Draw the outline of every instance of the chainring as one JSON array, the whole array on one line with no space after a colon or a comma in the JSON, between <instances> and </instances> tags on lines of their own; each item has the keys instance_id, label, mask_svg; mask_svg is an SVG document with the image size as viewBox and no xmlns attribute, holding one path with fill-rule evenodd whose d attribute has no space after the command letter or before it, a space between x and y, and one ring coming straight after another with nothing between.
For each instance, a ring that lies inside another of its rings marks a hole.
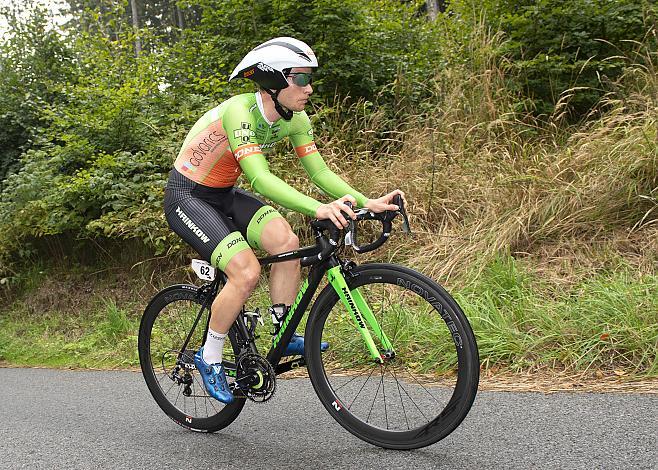
<instances>
[{"instance_id":1,"label":"chainring","mask_svg":"<svg viewBox=\"0 0 658 470\"><path fill-rule=\"evenodd\" d=\"M236 379L235 383L237 387L246 397L252 401L261 403L270 400L274 394L276 387L276 374L271 364L263 357L258 354L252 353L247 353L239 355L236 367Z\"/></svg>"}]
</instances>

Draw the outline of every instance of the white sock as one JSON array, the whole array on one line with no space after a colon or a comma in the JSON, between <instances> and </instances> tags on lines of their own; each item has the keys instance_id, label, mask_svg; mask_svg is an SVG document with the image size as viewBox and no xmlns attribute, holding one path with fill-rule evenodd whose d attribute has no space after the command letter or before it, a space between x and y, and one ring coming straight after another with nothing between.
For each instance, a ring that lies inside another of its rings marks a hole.
<instances>
[{"instance_id":1,"label":"white sock","mask_svg":"<svg viewBox=\"0 0 658 470\"><path fill-rule=\"evenodd\" d=\"M208 364L212 364L221 363L224 343L227 335L216 332L209 328L206 341L203 347L203 359Z\"/></svg>"}]
</instances>

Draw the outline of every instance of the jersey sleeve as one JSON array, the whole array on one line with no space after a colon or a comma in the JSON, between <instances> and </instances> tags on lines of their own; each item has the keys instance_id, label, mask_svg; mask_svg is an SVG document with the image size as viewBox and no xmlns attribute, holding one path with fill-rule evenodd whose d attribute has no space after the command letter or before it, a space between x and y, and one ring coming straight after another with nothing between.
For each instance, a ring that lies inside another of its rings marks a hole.
<instances>
[{"instance_id":1,"label":"jersey sleeve","mask_svg":"<svg viewBox=\"0 0 658 470\"><path fill-rule=\"evenodd\" d=\"M321 203L299 192L269 171L269 166L256 139L254 130L255 126L254 118L244 106L236 106L225 113L222 124L227 134L231 150L253 189L263 196L288 209L314 217Z\"/></svg>"},{"instance_id":2,"label":"jersey sleeve","mask_svg":"<svg viewBox=\"0 0 658 470\"><path fill-rule=\"evenodd\" d=\"M289 137L301 162L303 167L315 185L331 196L337 199L348 194L354 196L359 207L364 207L368 198L359 192L328 168L324 160L317 149L316 145L313 138L313 133L309 118L305 112L295 114L291 123L291 129Z\"/></svg>"}]
</instances>

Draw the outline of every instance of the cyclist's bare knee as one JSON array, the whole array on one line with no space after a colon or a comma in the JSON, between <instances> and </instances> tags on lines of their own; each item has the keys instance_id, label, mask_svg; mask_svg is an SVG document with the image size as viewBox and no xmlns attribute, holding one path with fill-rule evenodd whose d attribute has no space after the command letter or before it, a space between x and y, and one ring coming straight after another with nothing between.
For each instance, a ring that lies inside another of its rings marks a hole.
<instances>
[{"instance_id":1,"label":"cyclist's bare knee","mask_svg":"<svg viewBox=\"0 0 658 470\"><path fill-rule=\"evenodd\" d=\"M268 222L264 228L261 242L265 250L270 254L276 254L288 251L299 249L299 240L296 234L295 235L290 226L286 220L282 218L277 218Z\"/></svg>"},{"instance_id":2,"label":"cyclist's bare knee","mask_svg":"<svg viewBox=\"0 0 658 470\"><path fill-rule=\"evenodd\" d=\"M243 250L233 256L225 268L225 272L229 280L233 286L243 292L246 297L253 291L258 283L261 267L255 255L252 250Z\"/></svg>"}]
</instances>

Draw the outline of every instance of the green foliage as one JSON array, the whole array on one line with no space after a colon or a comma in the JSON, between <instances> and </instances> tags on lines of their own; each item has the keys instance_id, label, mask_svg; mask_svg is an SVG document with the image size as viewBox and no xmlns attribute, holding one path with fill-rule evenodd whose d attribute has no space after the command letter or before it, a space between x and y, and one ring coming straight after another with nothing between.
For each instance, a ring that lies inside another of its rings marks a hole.
<instances>
[{"instance_id":1,"label":"green foliage","mask_svg":"<svg viewBox=\"0 0 658 470\"><path fill-rule=\"evenodd\" d=\"M64 83L72 79L74 71L71 62L71 53L65 38L48 28L50 18L43 9L36 8L25 21L21 21L15 10L0 10L0 16L6 20L13 33L0 41L0 190L5 175L19 167L19 158L22 152L31 147L39 140L40 132L44 125L42 111L45 106L59 104L62 98L56 90L56 83Z\"/></svg>"},{"instance_id":2,"label":"green foliage","mask_svg":"<svg viewBox=\"0 0 658 470\"><path fill-rule=\"evenodd\" d=\"M298 36L313 45L322 64L315 88L319 101L329 102L336 94L373 97L401 71L416 77L414 70L429 66L425 35L431 32L423 18L413 17L413 8L379 1L365 2L328 0L296 2L285 0L219 2L206 0L193 6L203 13L200 25L186 30L177 42L169 45L158 28L143 28L135 32L126 18L127 2L111 3L101 1L70 2L74 17L68 24L66 37L47 29L48 17L40 9L24 20L13 18L11 39L2 48L2 64L8 71L0 82L0 104L5 125L0 135L8 151L0 158L3 196L0 209L0 257L5 265L19 252L29 253L28 239L71 232L78 238L101 236L142 239L161 253L173 241L160 208L166 175L189 128L204 111L236 92L254 88L252 83L244 80L229 86L226 78L245 53L256 44L278 35ZM134 43L138 36L145 52L136 57ZM181 2L179 6L187 11L192 7Z\"/></svg>"},{"instance_id":3,"label":"green foliage","mask_svg":"<svg viewBox=\"0 0 658 470\"><path fill-rule=\"evenodd\" d=\"M633 41L643 41L650 26L655 27L657 9L654 2L631 0L578 0L567 2L556 0L529 1L525 0L490 0L476 5L470 2L459 0L452 2L453 9L465 18L476 19L482 15L493 28L503 30L509 40L499 52L512 58L512 65L520 75L520 81L514 85L523 90L533 99L538 113L551 114L566 90L577 89L567 97L575 118L584 115L602 96L608 83L619 77L628 62L626 56L633 56L636 46Z\"/></svg>"},{"instance_id":4,"label":"green foliage","mask_svg":"<svg viewBox=\"0 0 658 470\"><path fill-rule=\"evenodd\" d=\"M467 161L464 169L486 168L487 175L532 166L534 154L549 155L546 160L566 161L533 141L543 132L519 113L529 102L513 90L525 88L545 112L566 86L588 84L596 87L576 92L570 100L574 110L584 110L606 85L625 103L600 107L601 112L615 108L621 113L643 113L643 101L632 109L625 104L634 102L635 89L597 78L604 73L612 78L626 62L602 59L616 50L598 37L636 49L640 46L623 41L640 37L653 18L649 3L581 1L574 3L485 1L488 23L506 29L507 43L494 31L483 34L476 7L461 1L452 2L453 11L431 22L418 12L423 3L376 0L247 0L176 2L176 7L201 19L174 33L166 32L161 0L142 2L141 14L158 24L135 31L129 21L127 1L70 0L74 18L65 26L65 35L48 28L48 16L38 9L27 18L11 17L11 34L0 46L0 192L0 264L9 271L9 262L31 254L30 240L63 233L83 240L96 237L139 238L160 254L175 241L160 211L164 182L186 133L200 115L232 94L255 88L247 79L228 84L229 73L247 51L260 42L280 34L304 38L316 50L321 65L315 87L313 122L329 164L341 174L349 161L354 184L366 181L372 194L386 190L370 173L372 167L401 160L399 175L418 166L420 173L412 176L431 192L426 208L430 218L437 216L430 206L437 201L469 211L482 214L487 201L497 205L495 196L481 197L475 209L466 195L459 202L433 196L441 190L434 154L447 161ZM547 240L564 232L556 221L573 224L575 207L606 207L579 217L579 227L650 225L655 209L655 160L651 155L654 117L637 114L637 130L631 130L617 114L600 131L606 149L625 142L616 155L584 149L575 154L603 154L589 170L580 156L572 169L585 175L580 181L596 181L595 189L572 193L576 183L561 184L552 202L545 202L555 191L542 189L527 224L511 224L494 246L518 246L523 239ZM655 42L648 40L647 51L634 76L640 96L655 96L651 63ZM273 163L273 170L307 191L307 178L294 179L285 163ZM450 194L472 193L474 174L463 173L466 183L450 189ZM432 162L409 166L407 159L432 154ZM142 54L135 53L136 38L144 45ZM606 162L618 160L620 169ZM560 167L557 175L571 175ZM499 149L511 157L501 159ZM586 15L574 14L581 6Z\"/></svg>"},{"instance_id":5,"label":"green foliage","mask_svg":"<svg viewBox=\"0 0 658 470\"><path fill-rule=\"evenodd\" d=\"M293 36L304 40L312 46L319 60L318 80L314 86L316 99L331 101L335 94L372 98L383 86L392 82L399 67L412 69L423 54L423 47L430 43L421 33L431 27L423 18L415 17L413 8L396 2L345 0L232 0L219 3L215 0L205 0L194 3L203 9L202 23L194 30L188 31L175 47L177 57L182 58L183 70L190 70L187 74L179 68L171 70L167 76L171 84L179 87L182 77L185 87L199 93L222 93L225 89L225 82L217 82L217 77L228 77L235 66L250 49L260 43L277 36ZM244 81L235 85L230 91L254 88L249 82Z\"/></svg>"},{"instance_id":6,"label":"green foliage","mask_svg":"<svg viewBox=\"0 0 658 470\"><path fill-rule=\"evenodd\" d=\"M658 279L652 275L643 276L622 268L587 279L569 289L552 290L537 276L531 274L520 262L508 257L499 257L490 263L474 282L457 296L459 304L463 305L475 331L482 362L485 367L504 367L515 371L546 368L559 368L575 371L585 371L590 369L617 370L627 373L655 376L658 371L656 360L658 335Z\"/></svg>"}]
</instances>

